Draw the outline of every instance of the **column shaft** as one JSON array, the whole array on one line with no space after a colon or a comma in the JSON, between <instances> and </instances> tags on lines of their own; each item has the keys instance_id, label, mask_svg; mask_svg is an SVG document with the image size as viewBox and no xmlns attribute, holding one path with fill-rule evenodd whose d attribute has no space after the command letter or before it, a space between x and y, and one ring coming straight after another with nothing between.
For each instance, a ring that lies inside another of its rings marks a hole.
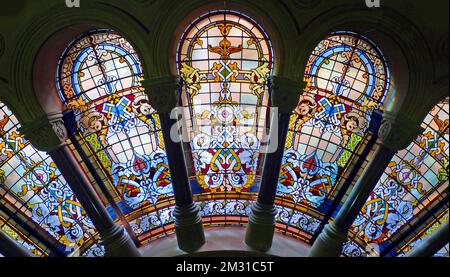
<instances>
[{"instance_id":1,"label":"column shaft","mask_svg":"<svg viewBox=\"0 0 450 277\"><path fill-rule=\"evenodd\" d=\"M435 254L449 242L449 223L448 221L441 225L437 230L427 237L416 247L413 250L406 254L406 257L430 257Z\"/></svg>"},{"instance_id":2,"label":"column shaft","mask_svg":"<svg viewBox=\"0 0 450 277\"><path fill-rule=\"evenodd\" d=\"M331 223L326 225L324 229L317 238L310 251L309 256L316 257L338 257L342 251L342 244L346 241L348 231L365 203L371 192L373 190L388 164L396 152L382 145L380 145L376 151L352 190L348 198L340 210L334 221Z\"/></svg>"},{"instance_id":3,"label":"column shaft","mask_svg":"<svg viewBox=\"0 0 450 277\"><path fill-rule=\"evenodd\" d=\"M68 134L68 138L78 153L97 184L103 193L106 197L112 208L114 212L117 216L124 227L128 234L134 242L137 247L141 244L139 241L121 210L108 190L102 179L97 172L91 161L81 146L75 135L77 131L77 124L73 110L68 110L63 113L64 124L67 130Z\"/></svg>"},{"instance_id":4,"label":"column shaft","mask_svg":"<svg viewBox=\"0 0 450 277\"><path fill-rule=\"evenodd\" d=\"M375 152L373 156L352 190L347 200L334 220L336 225L340 226L347 231L351 226L373 190L378 182L395 153L396 152L382 145L380 145Z\"/></svg>"},{"instance_id":5,"label":"column shaft","mask_svg":"<svg viewBox=\"0 0 450 277\"><path fill-rule=\"evenodd\" d=\"M284 147L286 140L290 118L290 114L284 113L279 113L278 120L278 129L270 129L270 137L272 138L276 136L278 140L278 143L276 151L269 153L265 155L262 178L259 192L257 201L262 204L267 205L273 205L274 203L281 166L281 162L284 152Z\"/></svg>"},{"instance_id":6,"label":"column shaft","mask_svg":"<svg viewBox=\"0 0 450 277\"><path fill-rule=\"evenodd\" d=\"M153 108L155 108L159 115L164 142L172 181L176 205L173 214L178 245L181 250L188 252L195 251L205 243L205 239L200 211L200 207L193 202L182 145L180 134L174 134L174 138L171 137L171 130L174 126L179 131L178 120L170 117L171 112L177 107L178 97L182 84L181 79L177 76L166 76L145 80L142 82L151 104Z\"/></svg>"},{"instance_id":7,"label":"column shaft","mask_svg":"<svg viewBox=\"0 0 450 277\"><path fill-rule=\"evenodd\" d=\"M252 206L248 225L246 230L245 241L246 244L256 250L264 252L268 251L272 246L275 224L276 209L274 204L279 174L281 166L281 162L284 151L290 116L291 114L281 113L278 117L278 128L271 128L270 133L270 138L273 139L277 136L278 142L277 148L274 152L265 154L262 178L257 200Z\"/></svg>"},{"instance_id":8,"label":"column shaft","mask_svg":"<svg viewBox=\"0 0 450 277\"><path fill-rule=\"evenodd\" d=\"M59 245L55 244L56 239L53 239L53 237L49 237L45 231L40 231L29 225L29 222L26 222L23 217L20 217L6 207L0 204L0 211L2 212L21 228L28 232L30 237L33 237L47 248L47 252L50 257L65 257L66 253L60 249Z\"/></svg>"},{"instance_id":9,"label":"column shaft","mask_svg":"<svg viewBox=\"0 0 450 277\"><path fill-rule=\"evenodd\" d=\"M258 251L264 252L269 250L272 245L275 226L275 222L276 210L274 205L275 201L277 187L286 140L291 114L298 102L299 97L299 93L304 85L303 83L277 76L271 76L269 88L271 89L272 105L279 110L278 116L278 120L272 119L270 129L269 141L267 154L265 155L263 169L262 179L256 203L252 205L245 237L245 243L249 246ZM276 148L273 152L269 150L274 142L276 142Z\"/></svg>"},{"instance_id":10,"label":"column shaft","mask_svg":"<svg viewBox=\"0 0 450 277\"><path fill-rule=\"evenodd\" d=\"M343 183L324 217L320 226L315 233L311 240L311 241L315 241L324 228L324 226L332 216L332 215L336 208L344 197L351 185L354 181L364 162L367 158L371 151L374 147L378 138L378 130L380 126L381 122L382 116L381 112L375 111L372 116L368 132L369 137L367 143L359 154L359 157L358 157L352 161L347 170L351 170L348 178L343 181Z\"/></svg>"},{"instance_id":11,"label":"column shaft","mask_svg":"<svg viewBox=\"0 0 450 277\"><path fill-rule=\"evenodd\" d=\"M348 198L338 213L335 219L331 223L327 224L314 242L310 251L309 256L316 257L336 257L341 255L343 243L347 240L348 231L374 189L392 158L395 154L397 150L405 148L422 130L419 123L409 121L409 119L402 116L385 112L383 122L378 132L379 140L380 144L374 153L359 179L353 188Z\"/></svg>"},{"instance_id":12,"label":"column shaft","mask_svg":"<svg viewBox=\"0 0 450 277\"><path fill-rule=\"evenodd\" d=\"M81 167L71 151L66 144L62 144L61 146L53 150L49 151L49 154L61 172L95 226L103 241L107 256L141 256L134 243L122 227L114 223L111 217L91 186Z\"/></svg>"},{"instance_id":13,"label":"column shaft","mask_svg":"<svg viewBox=\"0 0 450 277\"><path fill-rule=\"evenodd\" d=\"M170 113L161 113L159 114L168 162L170 170L176 205L174 212L175 228L179 248L187 252L195 251L205 243L205 239L202 221L200 214L200 207L194 203L192 198L192 194L188 178L181 142L176 142L171 138L170 133L171 127L176 126L179 130L177 120L170 118Z\"/></svg>"},{"instance_id":14,"label":"column shaft","mask_svg":"<svg viewBox=\"0 0 450 277\"><path fill-rule=\"evenodd\" d=\"M32 257L32 254L31 254L24 248L11 238L7 235L0 231L0 253L6 257Z\"/></svg>"}]
</instances>

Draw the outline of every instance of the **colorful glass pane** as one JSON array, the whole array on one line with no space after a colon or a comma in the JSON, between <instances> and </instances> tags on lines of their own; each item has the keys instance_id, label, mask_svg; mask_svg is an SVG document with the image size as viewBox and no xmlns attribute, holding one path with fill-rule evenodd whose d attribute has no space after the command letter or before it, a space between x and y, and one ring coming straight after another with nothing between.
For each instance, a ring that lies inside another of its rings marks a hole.
<instances>
[{"instance_id":1,"label":"colorful glass pane","mask_svg":"<svg viewBox=\"0 0 450 277\"><path fill-rule=\"evenodd\" d=\"M266 33L254 20L238 12L221 10L208 13L195 20L185 31L180 41L177 54L177 65L184 84L181 99L185 110L186 120L190 134L194 176L193 189L194 194L212 194L218 197L221 192L224 198L235 197L241 193L245 194L257 192L257 180L261 139L264 131L268 100L268 79L273 69L273 56L271 44ZM215 214L224 214L224 207L216 209Z\"/></svg>"},{"instance_id":2,"label":"colorful glass pane","mask_svg":"<svg viewBox=\"0 0 450 277\"><path fill-rule=\"evenodd\" d=\"M104 245L99 244L95 244L92 246L84 252L82 256L85 257L104 257L105 255L105 250L103 246Z\"/></svg>"},{"instance_id":3,"label":"colorful glass pane","mask_svg":"<svg viewBox=\"0 0 450 277\"><path fill-rule=\"evenodd\" d=\"M406 226L415 218L428 211L433 204L442 200L448 189L449 119L449 99L447 98L432 109L423 121L422 127L426 130L420 135L405 149L398 152L392 159L364 206L354 223L352 229L362 239L368 243L379 247L379 251L383 251L383 243Z\"/></svg>"},{"instance_id":4,"label":"colorful glass pane","mask_svg":"<svg viewBox=\"0 0 450 277\"><path fill-rule=\"evenodd\" d=\"M280 174L277 195L277 202L285 209L302 210L320 219L322 214L327 212L330 205L330 198L336 190L347 172L350 162L355 159L364 143L374 111L380 110L390 86L388 69L382 54L372 42L360 35L348 32L337 32L328 36L317 45L309 59L306 67L304 79L307 84L291 117Z\"/></svg>"},{"instance_id":5,"label":"colorful glass pane","mask_svg":"<svg viewBox=\"0 0 450 277\"><path fill-rule=\"evenodd\" d=\"M40 229L47 233L54 245L60 245L66 253L70 253L77 249L90 239L96 232L92 223L53 161L46 153L38 151L18 131L20 125L17 119L5 105L0 101L0 205L15 207L13 212L30 219L29 224L33 224L35 229ZM20 240L17 235L16 239Z\"/></svg>"},{"instance_id":6,"label":"colorful glass pane","mask_svg":"<svg viewBox=\"0 0 450 277\"><path fill-rule=\"evenodd\" d=\"M364 250L356 243L350 240L349 240L343 245L342 254L345 255L347 257L365 257L367 256Z\"/></svg>"},{"instance_id":7,"label":"colorful glass pane","mask_svg":"<svg viewBox=\"0 0 450 277\"><path fill-rule=\"evenodd\" d=\"M158 116L152 108L140 83L143 76L140 60L132 45L120 35L110 30L95 30L81 36L71 43L61 58L57 79L60 97L67 108L74 111L78 125L78 137L81 143L86 146L86 152L96 163L100 173L108 177L104 180L113 187L112 192L129 221L153 212L159 215L158 206L169 202L173 197L173 190Z\"/></svg>"}]
</instances>

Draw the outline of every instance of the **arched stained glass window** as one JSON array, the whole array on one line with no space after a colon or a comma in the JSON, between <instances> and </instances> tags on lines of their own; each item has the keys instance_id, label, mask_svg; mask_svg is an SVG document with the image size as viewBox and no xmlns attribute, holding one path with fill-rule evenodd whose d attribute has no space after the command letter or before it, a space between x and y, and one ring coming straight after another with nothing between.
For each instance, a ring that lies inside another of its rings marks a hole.
<instances>
[{"instance_id":1,"label":"arched stained glass window","mask_svg":"<svg viewBox=\"0 0 450 277\"><path fill-rule=\"evenodd\" d=\"M8 209L19 218L29 221L24 223L29 225L38 232L44 232L49 238L49 243L68 254L80 248L96 234L95 228L53 161L46 153L36 150L18 131L20 125L17 119L5 105L0 102L0 205ZM0 217L1 229L29 249L35 254L39 255L46 250L32 244L29 238L11 225L7 225L8 219Z\"/></svg>"},{"instance_id":2,"label":"arched stained glass window","mask_svg":"<svg viewBox=\"0 0 450 277\"><path fill-rule=\"evenodd\" d=\"M172 222L170 207L174 205L172 184L162 137L159 118L150 104L140 84L143 75L139 57L130 43L116 32L108 30L95 30L84 34L71 43L61 58L57 78L60 98L67 108L74 111L78 126L77 139L97 168L97 173L105 177L104 181L109 188L109 192L118 204L132 227L141 240L160 235L166 234L165 224Z\"/></svg>"},{"instance_id":3,"label":"arched stained glass window","mask_svg":"<svg viewBox=\"0 0 450 277\"><path fill-rule=\"evenodd\" d=\"M345 179L352 160L356 159L366 144L368 137L368 130L374 111L380 110L390 86L389 72L383 55L371 41L361 35L349 32L337 32L328 36L317 45L307 63L304 79L308 84L300 97L298 105L291 117L280 174L277 195L279 229L308 241L318 228L325 214L330 212L329 209L339 188Z\"/></svg>"},{"instance_id":4,"label":"arched stained glass window","mask_svg":"<svg viewBox=\"0 0 450 277\"><path fill-rule=\"evenodd\" d=\"M446 98L432 109L426 117L421 126L426 130L420 135L405 149L400 151L393 157L381 178L365 204L361 212L353 224L352 230L355 234L356 238L372 246L374 252L385 256L385 249L395 234L409 228L414 220L427 214L433 209L440 208L435 205L448 205L448 200L444 200L448 193L449 134L449 98Z\"/></svg>"},{"instance_id":5,"label":"arched stained glass window","mask_svg":"<svg viewBox=\"0 0 450 277\"><path fill-rule=\"evenodd\" d=\"M191 157L193 161L192 188L195 197L200 200L212 197L216 201L202 202L203 215L229 215L246 216L249 202L258 190L259 174L258 170L260 141L264 131L268 100L268 78L273 70L273 54L270 40L260 25L250 18L238 12L222 10L208 13L196 19L185 31L180 41L177 54L177 67L184 83L181 99L185 112L191 137Z\"/></svg>"}]
</instances>

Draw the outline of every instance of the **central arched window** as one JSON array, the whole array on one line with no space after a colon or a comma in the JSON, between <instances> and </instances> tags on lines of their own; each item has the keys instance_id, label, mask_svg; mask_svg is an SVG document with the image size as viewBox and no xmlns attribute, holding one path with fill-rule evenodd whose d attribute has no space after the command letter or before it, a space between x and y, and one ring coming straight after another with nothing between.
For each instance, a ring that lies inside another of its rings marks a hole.
<instances>
[{"instance_id":1,"label":"central arched window","mask_svg":"<svg viewBox=\"0 0 450 277\"><path fill-rule=\"evenodd\" d=\"M336 32L326 37L316 46L307 63L304 78L307 84L300 97L298 105L291 118L280 175L277 195L279 230L295 235L309 242L320 226L326 214L332 214L331 208L336 195L346 178L352 163L366 146L370 124L375 111L380 110L390 87L390 76L385 60L379 49L368 39L358 34L349 32Z\"/></svg>"},{"instance_id":2,"label":"central arched window","mask_svg":"<svg viewBox=\"0 0 450 277\"><path fill-rule=\"evenodd\" d=\"M184 83L181 100L184 107L191 139L190 152L193 164L191 177L194 196L201 200L209 198L215 200L202 203L204 215L247 215L248 202L238 202L237 198L251 199L258 190L259 174L258 170L260 142L264 131L268 100L268 79L273 71L273 52L269 38L261 26L244 14L227 10L209 12L196 19L185 31L178 46L177 57L178 71Z\"/></svg>"},{"instance_id":3,"label":"central arched window","mask_svg":"<svg viewBox=\"0 0 450 277\"><path fill-rule=\"evenodd\" d=\"M138 236L150 231L150 237L165 233L165 225L172 221L170 207L173 203L173 190L158 117L148 100L140 84L143 74L139 57L130 43L117 33L109 30L96 30L84 34L73 41L62 55L57 74L57 82L59 95L67 109L74 111L79 130L75 135L83 150L90 158L101 176L105 176L104 181L109 188L109 192L121 208L121 212L131 221L130 225Z\"/></svg>"}]
</instances>

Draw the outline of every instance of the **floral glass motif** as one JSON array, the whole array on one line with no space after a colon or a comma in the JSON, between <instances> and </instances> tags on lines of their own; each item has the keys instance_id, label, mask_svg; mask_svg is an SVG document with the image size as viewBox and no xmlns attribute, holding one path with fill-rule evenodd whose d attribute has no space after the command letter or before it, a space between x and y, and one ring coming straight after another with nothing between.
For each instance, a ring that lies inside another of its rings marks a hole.
<instances>
[{"instance_id":1,"label":"floral glass motif","mask_svg":"<svg viewBox=\"0 0 450 277\"><path fill-rule=\"evenodd\" d=\"M53 161L46 153L36 150L18 131L20 125L17 119L5 105L0 102L0 205L7 207L16 207L13 212L29 220L26 224L34 225L33 228L39 229L49 234L49 242L62 248L64 252L68 254L79 248L93 236L96 232L92 223ZM17 240L24 245L24 238L5 224L2 229ZM27 248L35 247L30 244L26 243Z\"/></svg>"},{"instance_id":2,"label":"floral glass motif","mask_svg":"<svg viewBox=\"0 0 450 277\"><path fill-rule=\"evenodd\" d=\"M192 182L194 194L212 194L216 197L228 198L233 195L257 192L257 179L261 139L264 131L268 100L268 79L273 69L273 55L271 45L267 35L261 27L249 17L237 12L221 10L208 13L195 20L185 31L180 41L177 54L177 66L184 85L181 97L191 141L191 153L196 180ZM217 200L213 209L206 204L204 212L208 214L215 210L214 214L222 214L230 205Z\"/></svg>"},{"instance_id":3,"label":"floral glass motif","mask_svg":"<svg viewBox=\"0 0 450 277\"><path fill-rule=\"evenodd\" d=\"M173 197L173 189L158 116L150 104L140 82L143 77L140 60L132 45L120 35L110 30L95 30L81 36L71 43L61 58L57 79L60 97L68 109L74 110L78 126L78 137L87 147L86 153L96 162L100 173L107 175L107 181L115 188L112 193L119 203L124 214L135 217L151 213L159 216L157 205L167 204Z\"/></svg>"},{"instance_id":4,"label":"floral glass motif","mask_svg":"<svg viewBox=\"0 0 450 277\"><path fill-rule=\"evenodd\" d=\"M379 251L383 251L384 243L397 232L399 232L415 218L427 212L436 202L442 201L443 197L448 191L449 123L449 99L447 98L434 107L425 118L422 125L425 131L420 135L405 149L400 151L393 157L372 193L352 226L352 231L368 244L378 246Z\"/></svg>"},{"instance_id":5,"label":"floral glass motif","mask_svg":"<svg viewBox=\"0 0 450 277\"><path fill-rule=\"evenodd\" d=\"M320 42L314 50L307 63L304 78L307 84L291 117L280 174L277 193L278 197L277 203L294 209L283 207L294 214L293 210L314 211L315 216L320 218L317 212L326 213L330 204L328 200L347 171L350 161L357 157L360 147L364 147L364 143L373 114L375 110L380 110L390 86L388 69L383 56L374 44L366 38L358 34L347 32L337 32L330 35Z\"/></svg>"}]
</instances>

